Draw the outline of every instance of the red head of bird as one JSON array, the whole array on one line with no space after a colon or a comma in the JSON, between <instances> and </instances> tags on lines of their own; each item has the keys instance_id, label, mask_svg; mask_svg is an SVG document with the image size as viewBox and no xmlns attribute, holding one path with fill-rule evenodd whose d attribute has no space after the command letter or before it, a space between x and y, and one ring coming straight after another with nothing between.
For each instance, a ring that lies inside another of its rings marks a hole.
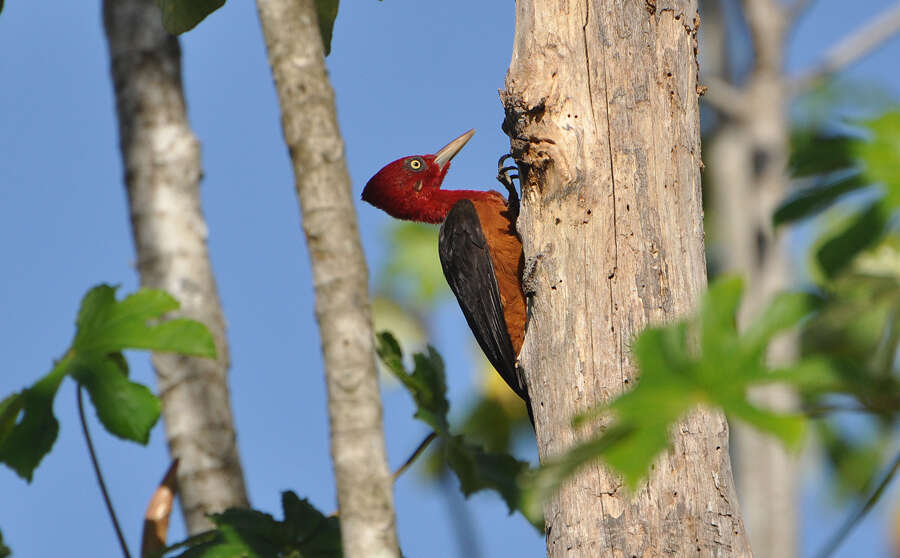
<instances>
[{"instance_id":1,"label":"red head of bird","mask_svg":"<svg viewBox=\"0 0 900 558\"><path fill-rule=\"evenodd\" d=\"M487 196L488 192L465 190L442 190L441 186L449 168L451 159L456 155L474 134L476 130L470 130L449 143L435 154L407 156L392 162L385 166L368 181L362 193L362 199L392 216L399 219L431 223L441 223L455 203L461 199L472 199Z\"/></svg>"}]
</instances>

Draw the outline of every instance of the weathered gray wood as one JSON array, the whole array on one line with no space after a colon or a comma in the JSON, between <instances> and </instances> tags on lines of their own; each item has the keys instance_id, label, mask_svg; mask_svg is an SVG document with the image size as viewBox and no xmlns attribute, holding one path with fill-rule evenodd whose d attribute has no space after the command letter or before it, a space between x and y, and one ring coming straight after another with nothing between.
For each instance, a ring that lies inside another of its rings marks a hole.
<instances>
[{"instance_id":1,"label":"weathered gray wood","mask_svg":"<svg viewBox=\"0 0 900 558\"><path fill-rule=\"evenodd\" d=\"M523 205L519 225L525 251L529 290L533 290L531 316L520 360L533 398L540 458L558 456L585 434L573 432L569 424L574 414L629 388L636 380L628 343L645 326L682 317L695 307L706 281L700 184L700 147L696 45L698 22L695 0L519 0L513 55L503 96L514 155L523 163ZM750 556L735 496L729 459L727 423L719 412L698 410L672 431L674 449L658 461L649 481L630 499L617 479L601 466L590 466L567 482L545 508L548 556Z\"/></svg>"},{"instance_id":2,"label":"weathered gray wood","mask_svg":"<svg viewBox=\"0 0 900 558\"><path fill-rule=\"evenodd\" d=\"M181 53L178 40L163 29L158 5L151 0L105 0L103 7L117 107L120 140L133 235L142 285L166 290L182 303L177 314L204 322L214 337L219 359L215 360L154 353L153 358L167 439L171 455L180 459L178 473L179 499L189 532L193 534L212 527L206 515L233 507L247 507L248 501L236 440L227 382L229 359L224 318L206 244L207 228L201 209L199 186L202 175L200 146L187 120L181 74Z\"/></svg>"},{"instance_id":3,"label":"weathered gray wood","mask_svg":"<svg viewBox=\"0 0 900 558\"><path fill-rule=\"evenodd\" d=\"M332 455L336 478L344 555L348 558L395 558L400 556L396 533L391 476L388 470L374 352L374 338L368 289L368 272L361 245L341 135L338 127L334 94L328 78L313 0L257 0L257 7L281 109L283 134L291 157L297 194L313 272L317 317L321 335L328 392ZM300 372L309 373L303 363L298 363Z\"/></svg>"}]
</instances>

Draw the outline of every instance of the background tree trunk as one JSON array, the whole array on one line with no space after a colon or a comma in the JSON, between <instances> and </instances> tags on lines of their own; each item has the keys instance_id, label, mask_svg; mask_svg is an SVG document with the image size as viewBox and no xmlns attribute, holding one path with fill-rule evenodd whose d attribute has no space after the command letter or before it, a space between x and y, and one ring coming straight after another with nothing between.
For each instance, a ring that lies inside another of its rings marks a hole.
<instances>
[{"instance_id":1,"label":"background tree trunk","mask_svg":"<svg viewBox=\"0 0 900 558\"><path fill-rule=\"evenodd\" d=\"M328 79L313 0L256 0L282 113L282 127L293 165L297 193L312 266L316 300L316 314L321 333L328 393L332 456L335 467L344 556L351 558L400 557L396 533L391 474L388 468L382 422L382 410L375 363L374 338L368 289L368 273L361 245L332 88Z\"/></svg>"},{"instance_id":2,"label":"background tree trunk","mask_svg":"<svg viewBox=\"0 0 900 558\"><path fill-rule=\"evenodd\" d=\"M204 515L233 507L247 507L248 501L237 445L227 383L229 359L224 320L206 244L207 229L201 210L199 184L202 177L200 146L188 123L181 78L181 54L178 40L163 30L158 6L151 0L105 0L104 23L109 46L112 77L116 96L120 138L132 227L142 285L167 290L182 304L177 314L204 322L214 337L218 354L217 360L162 354L153 355L170 455L180 458L178 474L179 498L189 533L196 533L212 526Z\"/></svg>"},{"instance_id":3,"label":"background tree trunk","mask_svg":"<svg viewBox=\"0 0 900 558\"><path fill-rule=\"evenodd\" d=\"M581 436L569 427L572 415L625 390L636 380L628 347L631 339L647 325L679 318L694 309L706 280L700 184L700 143L696 52L697 0L572 0L561 2L518 0L514 50L503 96L514 155L523 165L523 205L519 224L528 268L533 265L531 317L520 359L533 401L540 457L544 459L561 454ZM632 499L622 488L621 481L601 466L590 466L569 480L545 507L548 556L746 556L750 553L735 495L728 453L728 428L721 413L699 409L673 431L674 449L658 461L649 480Z\"/></svg>"},{"instance_id":4,"label":"background tree trunk","mask_svg":"<svg viewBox=\"0 0 900 558\"><path fill-rule=\"evenodd\" d=\"M783 68L786 49L786 34L791 25L790 12L780 0L747 0L742 7L753 40L754 64L744 88L728 102L730 110L722 114L723 120L710 149L710 168L714 194L716 235L722 245L715 258L723 272L741 274L747 285L739 318L739 327L751 321L777 291L786 288L789 282L787 246L772 224L774 209L788 192L787 160L790 153L787 80ZM779 441L742 424L734 424L735 473L741 505L753 549L759 557L792 558L797 555L798 512L797 507L797 457L790 455ZM755 391L754 398L759 405L782 411L794 410L797 405L795 396L787 386L773 385ZM773 364L787 363L797 355L794 337L783 337L770 346L769 358ZM729 78L723 73L710 73L724 82Z\"/></svg>"}]
</instances>

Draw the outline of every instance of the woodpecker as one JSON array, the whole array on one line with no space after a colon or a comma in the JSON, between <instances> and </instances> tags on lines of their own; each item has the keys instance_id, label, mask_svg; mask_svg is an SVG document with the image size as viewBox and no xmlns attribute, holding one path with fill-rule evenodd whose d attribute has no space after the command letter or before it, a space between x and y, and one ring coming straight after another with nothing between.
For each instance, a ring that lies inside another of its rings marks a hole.
<instances>
[{"instance_id":1,"label":"woodpecker","mask_svg":"<svg viewBox=\"0 0 900 558\"><path fill-rule=\"evenodd\" d=\"M519 206L518 196L507 172L516 167L503 167L504 156L500 161L498 179L509 189L508 199L495 190L443 190L441 186L454 157L476 132L471 130L453 140L434 154L405 156L386 165L368 181L362 193L362 199L398 219L442 225L439 234L438 250L444 274L479 345L493 366L513 391L524 400L531 416L530 401L526 385L515 365L524 338L526 315L526 303L521 281L524 265L522 246L515 227Z\"/></svg>"}]
</instances>

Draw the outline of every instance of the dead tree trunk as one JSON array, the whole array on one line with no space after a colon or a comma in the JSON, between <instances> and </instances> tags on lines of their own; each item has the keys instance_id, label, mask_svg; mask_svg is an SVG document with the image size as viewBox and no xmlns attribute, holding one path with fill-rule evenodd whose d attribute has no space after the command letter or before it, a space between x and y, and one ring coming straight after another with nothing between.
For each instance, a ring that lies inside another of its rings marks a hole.
<instances>
[{"instance_id":1,"label":"dead tree trunk","mask_svg":"<svg viewBox=\"0 0 900 558\"><path fill-rule=\"evenodd\" d=\"M218 360L155 353L153 359L170 453L181 460L178 472L179 497L189 533L196 533L212 527L205 515L232 507L247 507L248 501L236 440L227 382L229 359L224 317L206 245L207 228L201 209L199 187L202 176L200 146L188 123L181 77L181 54L178 40L163 29L158 6L151 0L108 0L104 2L104 23L109 46L112 77L116 96L120 138L133 233L142 285L167 290L182 304L178 314L201 321L210 329L216 344Z\"/></svg>"},{"instance_id":2,"label":"dead tree trunk","mask_svg":"<svg viewBox=\"0 0 900 558\"><path fill-rule=\"evenodd\" d=\"M696 52L697 0L518 0L513 55L503 96L513 151L523 168L523 206L518 226L523 239L531 296L531 317L520 359L532 397L540 456L543 460L562 453L580 438L569 425L574 414L624 391L637 380L628 347L632 337L649 324L666 322L691 312L706 284L700 181L700 143ZM729 456L727 423L721 413L699 409L673 430L674 449L659 460L648 481L632 499L621 488L621 481L601 466L588 467L567 482L545 508L548 556L750 556L734 490Z\"/></svg>"}]
</instances>

